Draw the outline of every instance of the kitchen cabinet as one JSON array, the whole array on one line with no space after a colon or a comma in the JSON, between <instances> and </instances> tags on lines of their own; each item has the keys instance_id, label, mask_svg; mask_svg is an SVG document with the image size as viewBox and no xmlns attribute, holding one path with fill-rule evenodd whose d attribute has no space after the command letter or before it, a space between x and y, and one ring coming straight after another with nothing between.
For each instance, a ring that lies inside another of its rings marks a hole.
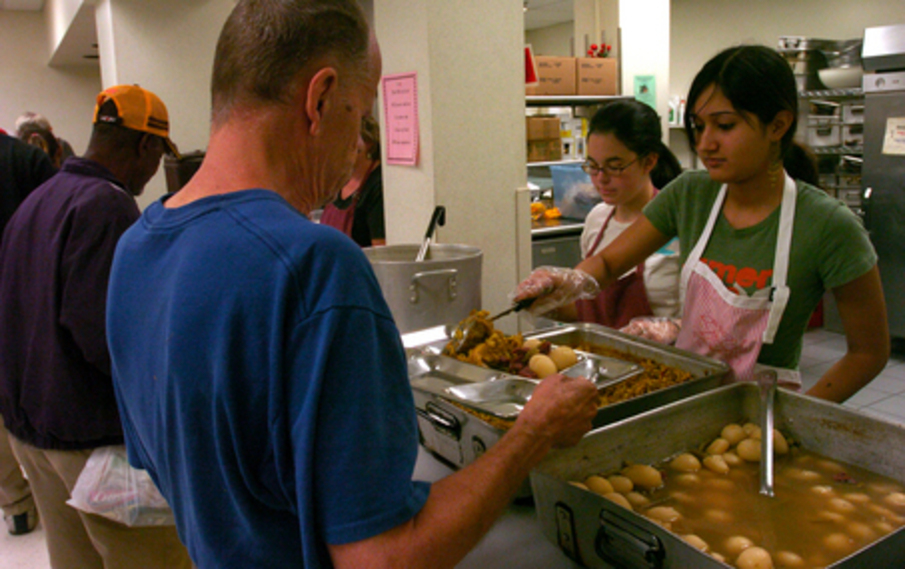
<instances>
[{"instance_id":1,"label":"kitchen cabinet","mask_svg":"<svg viewBox=\"0 0 905 569\"><path fill-rule=\"evenodd\" d=\"M861 199L861 170L863 151L864 107L863 91L859 88L803 91L799 95L800 106L798 138L812 149L818 159L819 173L819 186L845 203L859 215L863 215Z\"/></svg>"}]
</instances>

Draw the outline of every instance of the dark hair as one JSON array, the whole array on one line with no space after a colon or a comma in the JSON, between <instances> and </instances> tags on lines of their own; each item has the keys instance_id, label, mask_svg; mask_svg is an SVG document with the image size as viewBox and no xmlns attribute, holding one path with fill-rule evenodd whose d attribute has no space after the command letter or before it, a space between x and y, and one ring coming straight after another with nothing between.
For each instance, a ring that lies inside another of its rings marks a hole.
<instances>
[{"instance_id":1,"label":"dark hair","mask_svg":"<svg viewBox=\"0 0 905 569\"><path fill-rule=\"evenodd\" d=\"M694 78L688 94L684 123L687 136L692 149L696 150L693 111L698 99L707 88L713 85L726 97L736 110L753 114L765 125L770 124L780 111L787 110L792 113L793 120L781 142L781 157L785 154L791 146L797 128L798 116L798 94L796 81L790 65L779 53L769 47L754 45L744 45L725 49L707 62Z\"/></svg>"},{"instance_id":2,"label":"dark hair","mask_svg":"<svg viewBox=\"0 0 905 569\"><path fill-rule=\"evenodd\" d=\"M642 157L652 154L658 154L658 162L650 174L653 185L658 189L663 187L682 172L682 168L677 158L662 141L662 130L659 115L649 106L634 100L611 102L597 111L591 119L588 130L588 136L595 134L612 134L631 151Z\"/></svg>"},{"instance_id":3,"label":"dark hair","mask_svg":"<svg viewBox=\"0 0 905 569\"><path fill-rule=\"evenodd\" d=\"M355 0L239 0L222 29L216 48L211 85L213 117L216 123L237 102L248 104L284 102L300 73L314 63L336 65L356 77L362 77L367 65L370 31L361 9Z\"/></svg>"},{"instance_id":4,"label":"dark hair","mask_svg":"<svg viewBox=\"0 0 905 569\"><path fill-rule=\"evenodd\" d=\"M361 136L363 140L368 147L368 157L373 160L379 159L381 155L380 150L380 137L379 124L374 117L367 115L362 120Z\"/></svg>"},{"instance_id":5,"label":"dark hair","mask_svg":"<svg viewBox=\"0 0 905 569\"><path fill-rule=\"evenodd\" d=\"M819 186L819 167L817 159L811 150L802 144L794 141L787 150L783 159L783 166L791 178L800 180L815 186Z\"/></svg>"}]
</instances>

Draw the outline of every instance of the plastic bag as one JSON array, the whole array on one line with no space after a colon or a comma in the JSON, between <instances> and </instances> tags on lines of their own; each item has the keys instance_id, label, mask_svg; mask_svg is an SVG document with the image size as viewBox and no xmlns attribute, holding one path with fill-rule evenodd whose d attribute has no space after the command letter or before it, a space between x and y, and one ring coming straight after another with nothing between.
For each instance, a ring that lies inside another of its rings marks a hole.
<instances>
[{"instance_id":1,"label":"plastic bag","mask_svg":"<svg viewBox=\"0 0 905 569\"><path fill-rule=\"evenodd\" d=\"M591 275L581 270L550 266L541 266L536 269L524 280L518 284L514 292L510 295L513 301L517 301L527 298L538 298L527 310L534 315L542 315L555 309L580 299L590 299L596 297L600 292L599 284Z\"/></svg>"},{"instance_id":2,"label":"plastic bag","mask_svg":"<svg viewBox=\"0 0 905 569\"><path fill-rule=\"evenodd\" d=\"M621 332L648 339L663 344L669 345L674 344L681 328L681 319L662 317L646 317L635 317L625 326L620 329Z\"/></svg>"},{"instance_id":3,"label":"plastic bag","mask_svg":"<svg viewBox=\"0 0 905 569\"><path fill-rule=\"evenodd\" d=\"M102 516L128 526L162 526L175 524L173 512L146 471L131 467L128 462L125 447L120 445L95 448L78 479L67 504L85 512Z\"/></svg>"}]
</instances>

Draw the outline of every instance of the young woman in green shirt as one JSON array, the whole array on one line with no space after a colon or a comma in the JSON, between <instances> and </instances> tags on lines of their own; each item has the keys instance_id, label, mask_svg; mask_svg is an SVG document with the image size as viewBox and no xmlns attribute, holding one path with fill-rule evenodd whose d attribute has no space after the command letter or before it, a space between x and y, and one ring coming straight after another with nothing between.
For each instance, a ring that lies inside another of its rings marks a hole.
<instances>
[{"instance_id":1,"label":"young woman in green shirt","mask_svg":"<svg viewBox=\"0 0 905 569\"><path fill-rule=\"evenodd\" d=\"M595 293L674 237L679 237L683 271L681 281L684 298L683 327L675 346L728 362L737 380L752 380L759 369L775 369L781 382L790 387L800 386L798 367L804 333L813 310L827 289L833 292L847 338L847 353L826 372L807 394L840 403L869 383L886 365L890 345L885 306L874 250L859 219L843 204L813 186L789 176L782 162L793 148L797 121L797 88L791 68L776 51L762 46L738 46L723 51L706 63L692 82L684 121L689 140L707 171L687 172L666 187L643 209L645 214L602 251L579 264L575 270L535 271L516 290L515 299L538 297L530 310L537 314Z\"/></svg>"}]
</instances>

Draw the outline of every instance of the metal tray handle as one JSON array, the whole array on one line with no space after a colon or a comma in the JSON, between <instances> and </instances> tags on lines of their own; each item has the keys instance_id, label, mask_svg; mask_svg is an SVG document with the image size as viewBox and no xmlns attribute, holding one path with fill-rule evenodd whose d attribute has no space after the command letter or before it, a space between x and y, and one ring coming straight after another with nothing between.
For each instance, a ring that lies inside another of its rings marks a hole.
<instances>
[{"instance_id":1,"label":"metal tray handle","mask_svg":"<svg viewBox=\"0 0 905 569\"><path fill-rule=\"evenodd\" d=\"M426 403L424 411L416 409L417 412L426 418L437 431L457 441L461 438L462 427L458 419L452 414L444 410L434 403L430 401Z\"/></svg>"},{"instance_id":2,"label":"metal tray handle","mask_svg":"<svg viewBox=\"0 0 905 569\"><path fill-rule=\"evenodd\" d=\"M657 536L635 524L607 510L601 510L600 525L595 541L595 548L597 555L606 562L616 567L631 569L639 568L662 569L665 555L663 544Z\"/></svg>"}]
</instances>

